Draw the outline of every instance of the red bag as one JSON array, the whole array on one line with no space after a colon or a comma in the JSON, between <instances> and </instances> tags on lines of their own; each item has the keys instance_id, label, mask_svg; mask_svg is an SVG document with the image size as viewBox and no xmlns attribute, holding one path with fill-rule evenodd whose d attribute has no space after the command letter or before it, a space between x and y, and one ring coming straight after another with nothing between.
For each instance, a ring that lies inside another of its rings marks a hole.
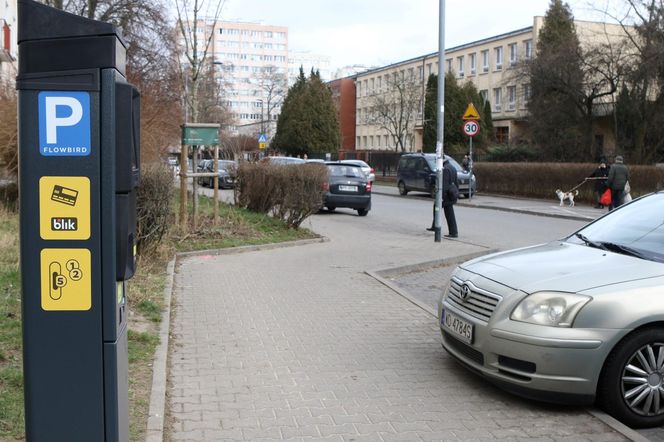
<instances>
[{"instance_id":1,"label":"red bag","mask_svg":"<svg viewBox=\"0 0 664 442\"><path fill-rule=\"evenodd\" d=\"M612 197L611 190L610 188L607 188L605 192L602 195L600 199L599 204L606 206L610 205L612 201Z\"/></svg>"}]
</instances>

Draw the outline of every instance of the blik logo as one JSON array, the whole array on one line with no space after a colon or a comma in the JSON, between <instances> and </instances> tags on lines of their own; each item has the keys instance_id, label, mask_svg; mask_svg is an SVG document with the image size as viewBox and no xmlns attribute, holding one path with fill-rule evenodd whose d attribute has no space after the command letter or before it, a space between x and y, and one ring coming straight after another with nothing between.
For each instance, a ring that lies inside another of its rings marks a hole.
<instances>
[{"instance_id":1,"label":"blik logo","mask_svg":"<svg viewBox=\"0 0 664 442\"><path fill-rule=\"evenodd\" d=\"M45 156L86 156L90 154L91 150L90 101L90 94L86 92L54 91L43 91L38 94L39 136L39 145L40 153Z\"/></svg>"}]
</instances>

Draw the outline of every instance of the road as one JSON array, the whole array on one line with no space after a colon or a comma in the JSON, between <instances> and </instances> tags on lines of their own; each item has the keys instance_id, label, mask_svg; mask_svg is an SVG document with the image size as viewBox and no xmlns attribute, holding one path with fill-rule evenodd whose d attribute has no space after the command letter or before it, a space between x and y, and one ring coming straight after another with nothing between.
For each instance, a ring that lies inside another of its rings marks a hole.
<instances>
[{"instance_id":1,"label":"road","mask_svg":"<svg viewBox=\"0 0 664 442\"><path fill-rule=\"evenodd\" d=\"M566 236L584 223L579 221L464 207L456 208L461 238L434 243L432 233L425 231L431 220L431 200L410 196L403 198L374 194L373 209L366 218L346 209L315 214L304 225L329 239L326 243L228 255L204 255L181 260L176 274L170 372L168 440L270 439L399 440L627 440L624 436L580 408L544 405L510 396L464 370L441 350L437 319L367 275L365 271L385 271L407 265L542 242ZM410 277L412 291L419 292L426 279Z\"/></svg>"}]
</instances>

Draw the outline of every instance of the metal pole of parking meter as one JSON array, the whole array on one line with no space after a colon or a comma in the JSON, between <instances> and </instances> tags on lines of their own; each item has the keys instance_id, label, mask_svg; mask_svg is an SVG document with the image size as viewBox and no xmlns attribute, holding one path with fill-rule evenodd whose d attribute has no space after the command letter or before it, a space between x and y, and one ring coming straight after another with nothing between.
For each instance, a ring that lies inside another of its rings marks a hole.
<instances>
[{"instance_id":1,"label":"metal pole of parking meter","mask_svg":"<svg viewBox=\"0 0 664 442\"><path fill-rule=\"evenodd\" d=\"M443 147L444 129L444 98L445 74L444 70L445 50L445 0L439 0L440 4L439 9L439 44L438 67L438 94L437 101L438 105L437 122L436 164L437 169L436 190L434 213L435 242L441 242L441 218L443 187L442 185L443 177L443 165L444 151Z\"/></svg>"}]
</instances>

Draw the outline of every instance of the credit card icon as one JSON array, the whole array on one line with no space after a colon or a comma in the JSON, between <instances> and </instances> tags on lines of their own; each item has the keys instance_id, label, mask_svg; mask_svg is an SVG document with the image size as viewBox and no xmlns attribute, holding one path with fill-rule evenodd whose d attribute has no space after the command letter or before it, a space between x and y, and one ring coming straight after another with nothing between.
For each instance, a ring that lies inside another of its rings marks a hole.
<instances>
[{"instance_id":1,"label":"credit card icon","mask_svg":"<svg viewBox=\"0 0 664 442\"><path fill-rule=\"evenodd\" d=\"M54 185L53 191L51 196L51 200L64 204L71 206L75 206L77 200L78 194L77 190L58 185Z\"/></svg>"}]
</instances>

